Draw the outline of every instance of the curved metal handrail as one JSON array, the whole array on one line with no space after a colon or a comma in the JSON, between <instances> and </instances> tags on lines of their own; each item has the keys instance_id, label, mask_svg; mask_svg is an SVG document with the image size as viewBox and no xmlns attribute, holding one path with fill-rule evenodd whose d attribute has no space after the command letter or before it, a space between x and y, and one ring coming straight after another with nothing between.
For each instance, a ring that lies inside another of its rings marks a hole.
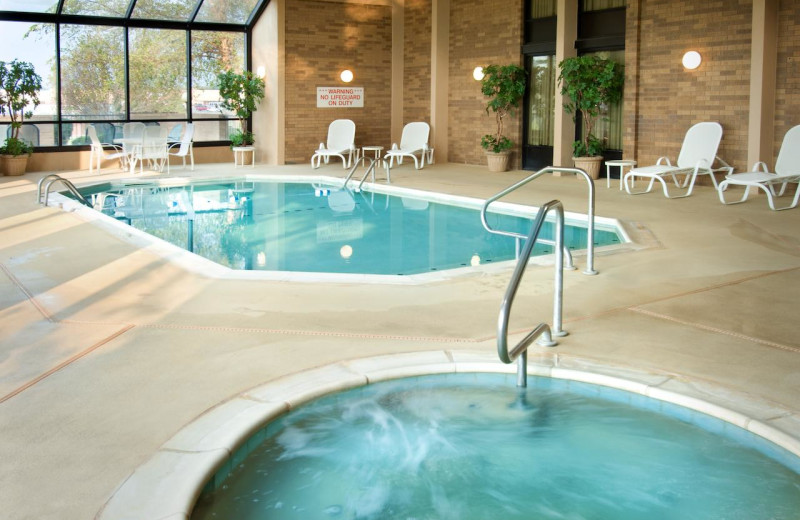
<instances>
[{"instance_id":1,"label":"curved metal handrail","mask_svg":"<svg viewBox=\"0 0 800 520\"><path fill-rule=\"evenodd\" d=\"M563 256L564 212L562 203L557 200L552 200L542 206L528 236L503 299L498 318L498 328L497 341L498 355L501 361L508 364L516 359L518 364L517 375L517 386L525 387L527 383L527 349L530 344L541 337L540 344L547 346L554 346L558 344L553 340L553 336L564 336L568 333L562 330L563 282ZM551 211L556 211L556 228L555 287L552 330L546 323L539 324L515 346L509 350L508 345L508 331L511 307L528 263L529 258L547 215Z\"/></svg>"},{"instance_id":2,"label":"curved metal handrail","mask_svg":"<svg viewBox=\"0 0 800 520\"><path fill-rule=\"evenodd\" d=\"M489 205L494 202L546 173L558 171L571 172L582 175L586 180L588 184L589 196L588 204L587 247L587 265L583 273L589 275L595 275L599 273L594 268L594 224L595 202L595 192L594 181L584 170L577 168L559 167L549 166L538 171L526 178L498 193L486 200L481 210L481 221L485 229L491 233L518 238L525 238L525 236L518 233L492 229L487 220L486 215ZM572 267L572 257L567 249L568 268Z\"/></svg>"},{"instance_id":3,"label":"curved metal handrail","mask_svg":"<svg viewBox=\"0 0 800 520\"><path fill-rule=\"evenodd\" d=\"M54 183L61 182L79 202L91 208L92 206L70 181L56 174L50 174L39 180L37 187L37 202L46 206L48 201L50 188ZM44 190L42 194L42 184L44 184Z\"/></svg>"},{"instance_id":4,"label":"curved metal handrail","mask_svg":"<svg viewBox=\"0 0 800 520\"><path fill-rule=\"evenodd\" d=\"M373 173L373 183L374 181L374 171L376 167L376 163L378 160L374 158L370 158L370 163L356 190L356 191L360 191L367 177L371 173Z\"/></svg>"}]
</instances>

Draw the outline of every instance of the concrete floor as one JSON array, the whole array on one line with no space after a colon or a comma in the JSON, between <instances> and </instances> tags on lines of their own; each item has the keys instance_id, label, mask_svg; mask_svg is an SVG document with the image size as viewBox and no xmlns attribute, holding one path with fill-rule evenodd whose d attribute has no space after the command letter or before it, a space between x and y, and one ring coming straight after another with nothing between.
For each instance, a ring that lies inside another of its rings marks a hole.
<instances>
[{"instance_id":1,"label":"concrete floor","mask_svg":"<svg viewBox=\"0 0 800 520\"><path fill-rule=\"evenodd\" d=\"M21 177L0 177L0 500L3 519L93 519L124 480L182 428L209 409L235 395L279 377L346 360L394 353L439 350L494 352L497 313L511 270L471 275L425 285L369 285L346 283L302 283L214 279L182 269L158 254L73 213L35 204L37 173ZM750 415L800 441L800 344L797 317L800 269L800 210L770 212L763 196L737 206L722 206L711 187L700 187L688 199L668 200L658 193L632 197L600 179L597 186L597 215L620 219L642 247L600 254L595 261L599 276L581 275L586 258L577 257L579 270L565 273L564 328L571 333L553 350L562 361L669 375L689 395L727 394L748 397L742 405ZM484 167L436 164L416 172L407 164L392 171L393 185L485 198L524 177L524 172L489 173ZM552 268L529 267L518 297L512 327L516 335L551 317ZM586 212L586 185L581 179L546 176L509 197L508 201L539 205L557 197L570 212ZM108 170L93 177L82 171L62 174L78 184L123 177ZM308 165L277 167L258 166L245 172L312 174ZM227 165L199 165L194 176L244 173ZM312 173L343 177L343 169L332 164Z\"/></svg>"}]
</instances>

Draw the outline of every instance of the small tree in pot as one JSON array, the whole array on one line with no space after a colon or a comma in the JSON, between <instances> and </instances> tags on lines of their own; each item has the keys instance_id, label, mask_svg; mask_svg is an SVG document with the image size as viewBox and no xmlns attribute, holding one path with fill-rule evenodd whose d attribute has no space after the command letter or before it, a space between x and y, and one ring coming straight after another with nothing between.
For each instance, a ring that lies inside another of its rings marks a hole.
<instances>
[{"instance_id":1,"label":"small tree in pot","mask_svg":"<svg viewBox=\"0 0 800 520\"><path fill-rule=\"evenodd\" d=\"M246 71L240 74L229 70L218 74L219 90L223 108L234 112L239 120L241 129L230 135L231 146L251 146L254 142L254 135L248 131L247 121L265 96L265 83L263 79L255 75L250 71Z\"/></svg>"},{"instance_id":2,"label":"small tree in pot","mask_svg":"<svg viewBox=\"0 0 800 520\"><path fill-rule=\"evenodd\" d=\"M558 80L561 86L561 94L565 97L564 108L575 117L580 113L583 127L582 138L573 143L573 158L576 162L576 167L581 167L594 178L598 178L603 146L601 141L591 133L603 108L621 100L624 80L623 66L613 61L594 55L587 55L567 58L559 64L560 72ZM588 158L590 165L579 166L579 158Z\"/></svg>"},{"instance_id":3,"label":"small tree in pot","mask_svg":"<svg viewBox=\"0 0 800 520\"><path fill-rule=\"evenodd\" d=\"M481 140L481 146L486 150L490 171L506 171L508 163L508 155L514 143L503 134L504 118L508 115L513 115L516 109L525 93L527 73L524 69L516 65L490 65L482 69L484 75L481 81L481 92L489 98L486 107L486 112L494 112L496 121L496 133L484 135ZM499 158L492 157L498 154L502 154Z\"/></svg>"},{"instance_id":4,"label":"small tree in pot","mask_svg":"<svg viewBox=\"0 0 800 520\"><path fill-rule=\"evenodd\" d=\"M11 120L12 133L0 149L0 153L3 157L3 170L10 175L20 175L25 172L28 157L32 154L33 148L31 144L19 138L20 130L25 119L32 117L32 112L25 110L30 106L36 108L40 103L38 95L42 87L42 79L35 71L33 65L23 61L14 60L9 63L0 61L0 115L8 114Z\"/></svg>"}]
</instances>

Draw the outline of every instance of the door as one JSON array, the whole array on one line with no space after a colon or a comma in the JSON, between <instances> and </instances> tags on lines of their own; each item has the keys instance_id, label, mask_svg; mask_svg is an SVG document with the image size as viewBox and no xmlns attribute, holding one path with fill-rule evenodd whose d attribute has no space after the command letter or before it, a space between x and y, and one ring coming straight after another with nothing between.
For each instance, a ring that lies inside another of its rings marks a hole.
<instances>
[{"instance_id":1,"label":"door","mask_svg":"<svg viewBox=\"0 0 800 520\"><path fill-rule=\"evenodd\" d=\"M523 169L535 170L552 165L553 159L554 129L554 113L556 78L556 64L554 55L528 55L526 59L526 67L529 73L529 86L525 101L523 157Z\"/></svg>"}]
</instances>

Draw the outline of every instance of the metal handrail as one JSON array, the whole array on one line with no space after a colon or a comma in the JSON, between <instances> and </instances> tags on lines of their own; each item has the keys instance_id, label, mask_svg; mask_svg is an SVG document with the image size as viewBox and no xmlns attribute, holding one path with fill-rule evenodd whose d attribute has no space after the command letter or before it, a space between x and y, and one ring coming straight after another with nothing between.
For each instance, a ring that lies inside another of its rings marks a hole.
<instances>
[{"instance_id":1,"label":"metal handrail","mask_svg":"<svg viewBox=\"0 0 800 520\"><path fill-rule=\"evenodd\" d=\"M564 336L569 334L562 330L563 284L563 260L564 212L562 202L553 200L542 206L528 236L503 299L498 318L497 348L500 360L507 364L517 360L517 386L522 387L527 386L527 347L541 337L540 344L544 346L556 346L553 336ZM556 240L553 321L552 329L545 323L540 324L509 351L508 344L508 331L511 307L528 263L529 258L548 213L553 210L556 212L556 227L555 236Z\"/></svg>"},{"instance_id":2,"label":"metal handrail","mask_svg":"<svg viewBox=\"0 0 800 520\"><path fill-rule=\"evenodd\" d=\"M599 273L594 268L594 225L595 197L594 180L582 169L574 168L549 166L538 171L526 178L509 187L486 200L481 211L481 221L485 229L491 233L520 238L525 238L525 236L517 233L493 229L488 223L486 216L487 210L490 204L530 182L545 174L558 171L571 172L582 175L586 180L588 184L589 196L588 204L587 265L583 273L587 275L595 275ZM572 258L570 253L566 250L568 261L568 269L572 266Z\"/></svg>"},{"instance_id":3,"label":"metal handrail","mask_svg":"<svg viewBox=\"0 0 800 520\"><path fill-rule=\"evenodd\" d=\"M370 164L367 169L358 186L355 191L360 191L368 175L372 172L373 174L373 182L374 180L374 171L376 167L376 163L378 160L374 158L370 158Z\"/></svg>"},{"instance_id":4,"label":"metal handrail","mask_svg":"<svg viewBox=\"0 0 800 520\"><path fill-rule=\"evenodd\" d=\"M358 160L356 160L353 165L349 171L347 176L345 178L342 187L346 187L348 182L350 181L354 174L358 166Z\"/></svg>"},{"instance_id":5,"label":"metal handrail","mask_svg":"<svg viewBox=\"0 0 800 520\"><path fill-rule=\"evenodd\" d=\"M40 179L37 185L37 203L47 206L50 188L55 182L62 182L71 194L80 202L88 207L92 207L92 206L70 181L56 174L50 174ZM44 184L44 190L42 192L42 185Z\"/></svg>"}]
</instances>

